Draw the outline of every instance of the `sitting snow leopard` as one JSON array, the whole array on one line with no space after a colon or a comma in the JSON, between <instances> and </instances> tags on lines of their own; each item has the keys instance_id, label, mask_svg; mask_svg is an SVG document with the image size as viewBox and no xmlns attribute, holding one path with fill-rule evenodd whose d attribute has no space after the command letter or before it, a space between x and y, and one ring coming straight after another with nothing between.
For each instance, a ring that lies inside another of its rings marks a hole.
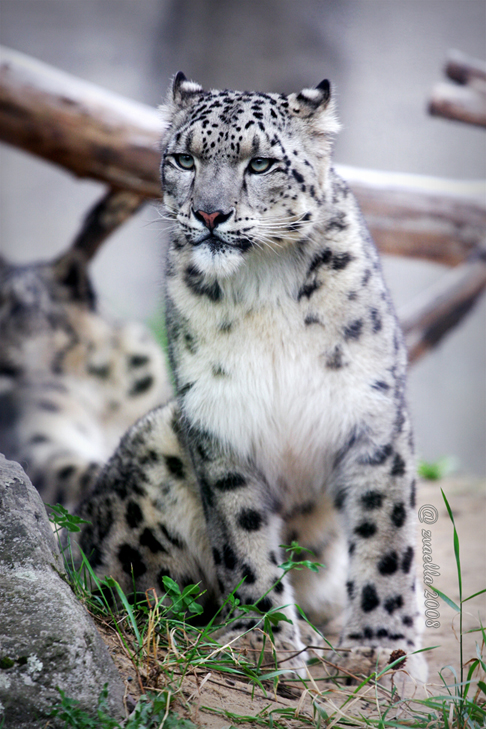
<instances>
[{"instance_id":1,"label":"sitting snow leopard","mask_svg":"<svg viewBox=\"0 0 486 729\"><path fill-rule=\"evenodd\" d=\"M178 73L163 112L166 120L161 171L164 205L174 223L167 256L166 313L171 363L176 383L177 400L147 415L127 433L80 513L92 522L82 532L81 545L100 575L113 575L126 591L162 588L162 577L168 574L181 584L201 582L207 603L219 602L244 579L236 594L243 605L257 604L263 612L279 605L292 623L281 622L274 631L276 647L287 660L281 665L298 669L307 658L299 631L295 602L316 621L335 612L344 594L346 602L341 647L352 649L339 661L352 671L366 655L373 670L375 658L398 648L410 653L419 647L419 623L414 569L415 489L412 431L405 401L406 353L392 303L383 279L379 259L352 193L331 167L331 139L338 129L328 82L290 95L228 91L207 91ZM312 551L325 570L289 573L281 582L282 545L294 540ZM408 657L407 668L418 679L425 679L426 669L422 655ZM228 641L252 623L242 619L221 641Z\"/></svg>"},{"instance_id":2,"label":"sitting snow leopard","mask_svg":"<svg viewBox=\"0 0 486 729\"><path fill-rule=\"evenodd\" d=\"M163 402L171 395L162 352L146 329L137 323L113 324L97 313L94 294L86 269L87 263L81 251L73 248L53 262L25 265L12 265L0 259L0 452L21 463L46 502L63 504L73 509L86 496L102 466L113 452L126 429L151 408Z\"/></svg>"}]
</instances>

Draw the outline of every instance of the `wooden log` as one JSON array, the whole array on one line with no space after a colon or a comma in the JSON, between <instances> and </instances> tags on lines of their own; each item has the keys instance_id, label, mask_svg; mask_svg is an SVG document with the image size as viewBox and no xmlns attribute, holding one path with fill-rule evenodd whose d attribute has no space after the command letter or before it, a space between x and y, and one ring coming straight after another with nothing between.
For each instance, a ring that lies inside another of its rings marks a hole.
<instances>
[{"instance_id":1,"label":"wooden log","mask_svg":"<svg viewBox=\"0 0 486 729\"><path fill-rule=\"evenodd\" d=\"M156 197L160 194L158 167L160 159L159 142L162 130L162 123L157 111L149 106L129 100L65 73L20 53L1 47L0 54L0 139L65 167L80 177L89 177L105 182L113 187L124 188L145 196Z\"/></svg>"},{"instance_id":2,"label":"wooden log","mask_svg":"<svg viewBox=\"0 0 486 729\"><path fill-rule=\"evenodd\" d=\"M382 253L426 259L448 265L455 265L464 261L483 240L486 229L486 181L454 182L430 177L363 170L337 164L336 169L348 182L356 195L376 244Z\"/></svg>"},{"instance_id":3,"label":"wooden log","mask_svg":"<svg viewBox=\"0 0 486 729\"><path fill-rule=\"evenodd\" d=\"M447 76L458 83L463 84L473 84L477 81L486 83L486 62L478 59L473 58L457 50L451 50L448 54L445 71Z\"/></svg>"},{"instance_id":4,"label":"wooden log","mask_svg":"<svg viewBox=\"0 0 486 729\"><path fill-rule=\"evenodd\" d=\"M77 175L90 177L141 196L156 197L160 195L159 170L160 153L158 148L163 126L158 112L149 106L128 100L14 51L0 48L0 138L66 168ZM480 199L479 186L444 189L444 183L433 179L367 171L342 166L338 169L349 182L357 197L378 246L384 253L420 257L451 265L463 262L482 238L486 229L486 205Z\"/></svg>"},{"instance_id":5,"label":"wooden log","mask_svg":"<svg viewBox=\"0 0 486 729\"><path fill-rule=\"evenodd\" d=\"M110 190L102 199L93 206L86 216L79 232L73 241L72 248L82 252L87 261L91 260L100 246L110 234L143 206L147 199L141 195L125 190Z\"/></svg>"},{"instance_id":6,"label":"wooden log","mask_svg":"<svg viewBox=\"0 0 486 729\"><path fill-rule=\"evenodd\" d=\"M435 346L458 324L473 307L486 287L486 255L479 254L445 274L436 284L398 312L408 349L410 365L414 363Z\"/></svg>"},{"instance_id":7,"label":"wooden log","mask_svg":"<svg viewBox=\"0 0 486 729\"><path fill-rule=\"evenodd\" d=\"M466 86L455 86L445 83L440 83L434 87L429 105L429 114L484 127L486 127L486 95L477 89Z\"/></svg>"}]
</instances>

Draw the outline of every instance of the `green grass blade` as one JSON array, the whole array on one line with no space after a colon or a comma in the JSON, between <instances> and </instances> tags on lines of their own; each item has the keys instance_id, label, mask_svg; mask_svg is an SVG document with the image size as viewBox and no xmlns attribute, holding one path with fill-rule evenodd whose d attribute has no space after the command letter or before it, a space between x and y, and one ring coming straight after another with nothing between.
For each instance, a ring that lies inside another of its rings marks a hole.
<instances>
[{"instance_id":1,"label":"green grass blade","mask_svg":"<svg viewBox=\"0 0 486 729\"><path fill-rule=\"evenodd\" d=\"M472 661L471 666L470 664L466 680L466 685L464 691L464 699L466 699L470 688L471 686L471 682L472 676L474 672L479 664L479 660L475 659L477 660Z\"/></svg>"},{"instance_id":2,"label":"green grass blade","mask_svg":"<svg viewBox=\"0 0 486 729\"><path fill-rule=\"evenodd\" d=\"M138 644L141 649L143 643L138 627L136 619L132 608L119 584L113 579L113 586L117 592L119 598L123 606L127 613L130 623L132 629L136 638ZM111 585L111 579L110 581L110 587Z\"/></svg>"},{"instance_id":3,"label":"green grass blade","mask_svg":"<svg viewBox=\"0 0 486 729\"><path fill-rule=\"evenodd\" d=\"M335 650L333 646L328 639L324 636L322 632L318 629L310 622L305 613L297 603L295 606L297 610L305 622L314 630L318 633L331 650Z\"/></svg>"},{"instance_id":4,"label":"green grass blade","mask_svg":"<svg viewBox=\"0 0 486 729\"><path fill-rule=\"evenodd\" d=\"M452 511L448 501L442 488L441 487L441 491L449 516L453 526L453 534L454 550L457 568L458 576L459 591L460 601L462 604L462 574L460 560L459 544L459 540Z\"/></svg>"},{"instance_id":5,"label":"green grass blade","mask_svg":"<svg viewBox=\"0 0 486 729\"><path fill-rule=\"evenodd\" d=\"M81 569L85 570L92 582L92 585L99 591L98 604L98 608L102 606L106 614L110 616L113 621L118 634L123 643L132 661L133 661L132 654L133 652L128 645L116 619L116 617L111 605L106 597L103 587L108 587L112 592L114 588L121 589L116 581L111 578L107 578L100 580L93 570L92 567L83 551L79 549L82 561Z\"/></svg>"},{"instance_id":6,"label":"green grass blade","mask_svg":"<svg viewBox=\"0 0 486 729\"><path fill-rule=\"evenodd\" d=\"M460 606L459 606L451 599L434 586L434 590L441 599L452 608L457 612L460 612L461 610Z\"/></svg>"},{"instance_id":7,"label":"green grass blade","mask_svg":"<svg viewBox=\"0 0 486 729\"><path fill-rule=\"evenodd\" d=\"M465 598L463 598L462 602L465 602L474 598L482 594L486 593L486 588L483 589Z\"/></svg>"},{"instance_id":8,"label":"green grass blade","mask_svg":"<svg viewBox=\"0 0 486 729\"><path fill-rule=\"evenodd\" d=\"M484 659L483 658L481 648L477 642L476 644L476 654L482 668L482 670L486 672L486 663Z\"/></svg>"}]
</instances>

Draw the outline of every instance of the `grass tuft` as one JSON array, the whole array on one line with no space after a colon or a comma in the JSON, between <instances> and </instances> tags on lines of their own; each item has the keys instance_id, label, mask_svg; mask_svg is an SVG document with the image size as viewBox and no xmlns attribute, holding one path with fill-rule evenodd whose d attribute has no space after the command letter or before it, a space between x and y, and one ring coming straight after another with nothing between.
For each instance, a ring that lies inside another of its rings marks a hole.
<instances>
[{"instance_id":1,"label":"grass tuft","mask_svg":"<svg viewBox=\"0 0 486 729\"><path fill-rule=\"evenodd\" d=\"M444 667L439 674L442 690L433 695L423 693L420 697L401 699L391 680L391 690L376 682L384 672L359 677L353 686L346 685L323 670L329 661L317 657L307 679L295 677L284 669L285 664L263 665L263 650L256 656L237 650L231 643L223 647L216 639L217 632L250 613L257 624L244 632L258 631L268 646L272 646L273 630L281 620L289 620L278 607L264 614L255 606L241 606L233 591L224 602L229 611L223 625L220 621L223 609L204 627L195 627L190 620L201 613L199 585L190 585L181 590L175 581L164 577L164 594L159 595L153 590L127 598L113 578L98 579L82 552L78 567L74 562L69 539L63 542L62 550L73 589L96 620L115 637L136 677L130 689L140 697L130 717L120 724L108 713L106 687L102 691L93 718L82 712L77 701L61 693L52 715L64 720L66 729L178 729L193 729L196 725L179 714L194 718L194 711L221 716L233 726L262 727L278 729L368 727L376 729L411 727L418 729L483 729L486 725L486 665L484 657L485 631L479 623L475 655L464 663L462 612L464 604L486 591L463 597L459 538L447 497L442 495L451 521L459 588L459 604L437 589L437 594L447 606L459 614L459 671L452 666ZM255 709L251 715L233 711L231 698L226 708L200 705L195 709L195 698L208 695L200 692L205 685L224 688L230 696L241 692L253 696ZM287 553L282 575L293 569L318 569L323 566L315 562L294 542L285 549ZM79 530L79 521L57 506L50 516L59 534L62 528L71 533ZM401 657L385 670L390 677L399 666ZM298 613L317 631L301 609L297 606ZM333 646L323 637L329 649Z\"/></svg>"},{"instance_id":2,"label":"grass tuft","mask_svg":"<svg viewBox=\"0 0 486 729\"><path fill-rule=\"evenodd\" d=\"M434 481L441 480L457 471L459 467L459 462L457 458L453 456L444 456L433 462L428 462L420 459L417 470L419 476L425 480Z\"/></svg>"}]
</instances>

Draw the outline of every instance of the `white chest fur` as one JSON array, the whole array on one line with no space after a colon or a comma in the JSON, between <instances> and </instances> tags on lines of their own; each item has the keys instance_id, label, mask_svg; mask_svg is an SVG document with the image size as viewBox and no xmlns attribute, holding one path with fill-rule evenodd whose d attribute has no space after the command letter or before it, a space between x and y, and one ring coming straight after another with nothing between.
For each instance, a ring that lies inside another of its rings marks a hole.
<instances>
[{"instance_id":1,"label":"white chest fur","mask_svg":"<svg viewBox=\"0 0 486 729\"><path fill-rule=\"evenodd\" d=\"M324 325L306 325L301 307L295 299L274 282L271 301L249 308L248 303L218 302L217 306L206 305L187 310L190 329L197 334L197 352L181 351L178 371L181 382L193 384L184 397L184 408L191 422L214 434L242 457L250 459L264 474L269 483L280 490L288 488L294 495L321 489L329 474L334 456L356 426L366 418L368 382L372 375L365 356L340 370L325 368L325 353L335 346L339 325L330 320Z\"/></svg>"}]
</instances>

